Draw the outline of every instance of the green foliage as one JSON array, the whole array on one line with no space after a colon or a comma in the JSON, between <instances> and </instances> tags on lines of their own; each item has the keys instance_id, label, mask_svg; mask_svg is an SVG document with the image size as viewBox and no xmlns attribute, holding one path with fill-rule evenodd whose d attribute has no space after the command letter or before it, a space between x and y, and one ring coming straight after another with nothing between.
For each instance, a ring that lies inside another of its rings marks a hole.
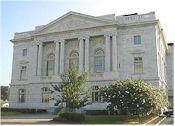
<instances>
[{"instance_id":1,"label":"green foliage","mask_svg":"<svg viewBox=\"0 0 175 126\"><path fill-rule=\"evenodd\" d=\"M87 74L85 73L81 74L83 75L78 75L74 67L73 67L69 69L68 73L65 73L61 75L62 82L60 83L62 84L54 85L53 84L54 92L60 92L61 94L61 102L66 102L66 108L69 108L71 112L72 111L76 108L79 108L86 105L88 100L88 97L87 92L84 92L84 85L87 80Z\"/></svg>"},{"instance_id":2,"label":"green foliage","mask_svg":"<svg viewBox=\"0 0 175 126\"><path fill-rule=\"evenodd\" d=\"M1 86L1 100L5 100L4 101L9 99L9 86Z\"/></svg>"},{"instance_id":3,"label":"green foliage","mask_svg":"<svg viewBox=\"0 0 175 126\"><path fill-rule=\"evenodd\" d=\"M108 86L106 86L100 89L100 93L104 100L110 103L108 107L109 109L114 111L115 108L120 111L120 114L132 114L130 115L139 114L145 114L150 113L155 110L159 110L159 109L164 107L168 105L168 101L165 93L164 90L153 86L150 85L152 84L148 84L141 80L133 80L127 79L125 80L117 81Z\"/></svg>"},{"instance_id":4,"label":"green foliage","mask_svg":"<svg viewBox=\"0 0 175 126\"><path fill-rule=\"evenodd\" d=\"M86 113L88 115L108 115L108 111L106 110L87 110Z\"/></svg>"},{"instance_id":5,"label":"green foliage","mask_svg":"<svg viewBox=\"0 0 175 126\"><path fill-rule=\"evenodd\" d=\"M73 121L78 122L85 121L85 115L84 114L76 113L62 113L59 115L60 116L55 118L52 120L59 121L64 121L62 122L69 121Z\"/></svg>"}]
</instances>

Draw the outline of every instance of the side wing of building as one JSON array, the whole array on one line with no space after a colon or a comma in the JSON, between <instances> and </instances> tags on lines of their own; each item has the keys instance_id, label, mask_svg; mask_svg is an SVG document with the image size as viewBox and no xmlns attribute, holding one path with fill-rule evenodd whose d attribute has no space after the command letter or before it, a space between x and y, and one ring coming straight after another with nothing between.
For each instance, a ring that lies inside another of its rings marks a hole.
<instances>
[{"instance_id":1,"label":"side wing of building","mask_svg":"<svg viewBox=\"0 0 175 126\"><path fill-rule=\"evenodd\" d=\"M173 96L174 92L173 94L174 90L174 43L169 43L168 46L168 50L166 54L166 75L167 79L165 80L167 80L168 90L168 96L170 104L170 107L173 107L174 103L173 97L175 96Z\"/></svg>"}]
</instances>

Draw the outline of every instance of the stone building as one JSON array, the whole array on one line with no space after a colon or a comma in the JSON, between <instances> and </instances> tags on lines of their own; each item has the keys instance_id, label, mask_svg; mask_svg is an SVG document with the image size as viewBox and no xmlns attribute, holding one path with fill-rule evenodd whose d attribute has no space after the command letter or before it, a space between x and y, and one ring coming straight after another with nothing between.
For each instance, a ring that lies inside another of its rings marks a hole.
<instances>
[{"instance_id":1,"label":"stone building","mask_svg":"<svg viewBox=\"0 0 175 126\"><path fill-rule=\"evenodd\" d=\"M98 97L98 88L112 81L129 78L134 79L141 78L148 82L149 82L158 87L167 88L167 82L171 83L173 82L166 81L166 76L171 75L166 73L165 65L166 61L166 54L168 47L162 30L159 22L156 18L154 12L143 14L133 14L117 16L113 14L100 16L92 16L74 12L68 12L68 13L45 25L35 27L35 29L31 31L16 33L11 41L14 45L12 74L12 78L10 86L10 107L13 108L47 109L54 107L54 101L49 99L49 88L51 88L51 84L58 84L61 80L59 75L62 73L67 71L72 63L76 66L76 70L80 74L85 71L88 73L88 81L86 84L85 89L93 88L92 98L90 100L93 104L86 106L86 109L104 109L106 105ZM170 63L170 70L173 66Z\"/></svg>"},{"instance_id":2,"label":"stone building","mask_svg":"<svg viewBox=\"0 0 175 126\"><path fill-rule=\"evenodd\" d=\"M171 109L172 108L174 104L173 103L174 99L173 101L174 86L174 43L168 43L168 48L166 56L166 73L167 71L166 76L167 74L166 78L167 77L166 81L167 79L168 93L168 97L170 105Z\"/></svg>"}]
</instances>

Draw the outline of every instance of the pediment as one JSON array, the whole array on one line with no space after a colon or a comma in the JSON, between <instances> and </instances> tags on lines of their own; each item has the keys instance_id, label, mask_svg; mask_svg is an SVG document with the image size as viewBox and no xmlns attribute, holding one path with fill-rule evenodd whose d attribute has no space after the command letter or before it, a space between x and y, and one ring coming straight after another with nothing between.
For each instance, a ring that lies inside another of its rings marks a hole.
<instances>
[{"instance_id":1,"label":"pediment","mask_svg":"<svg viewBox=\"0 0 175 126\"><path fill-rule=\"evenodd\" d=\"M76 12L72 13L70 12L66 14L52 22L39 29L37 29L36 34L41 34L57 32L72 30L79 29L87 28L92 27L100 26L108 24L111 24L112 22L113 21L103 20L101 19L96 17L84 15L85 14L75 13Z\"/></svg>"}]
</instances>

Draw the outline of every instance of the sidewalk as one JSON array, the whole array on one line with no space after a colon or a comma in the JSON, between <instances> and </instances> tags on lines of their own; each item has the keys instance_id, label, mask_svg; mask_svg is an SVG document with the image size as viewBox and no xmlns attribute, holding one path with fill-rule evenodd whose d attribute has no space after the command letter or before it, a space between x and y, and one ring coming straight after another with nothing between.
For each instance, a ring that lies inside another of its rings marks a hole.
<instances>
[{"instance_id":1,"label":"sidewalk","mask_svg":"<svg viewBox=\"0 0 175 126\"><path fill-rule=\"evenodd\" d=\"M42 114L23 114L19 115L7 115L1 116L1 124L49 124L53 122L49 122L57 115Z\"/></svg>"}]
</instances>

